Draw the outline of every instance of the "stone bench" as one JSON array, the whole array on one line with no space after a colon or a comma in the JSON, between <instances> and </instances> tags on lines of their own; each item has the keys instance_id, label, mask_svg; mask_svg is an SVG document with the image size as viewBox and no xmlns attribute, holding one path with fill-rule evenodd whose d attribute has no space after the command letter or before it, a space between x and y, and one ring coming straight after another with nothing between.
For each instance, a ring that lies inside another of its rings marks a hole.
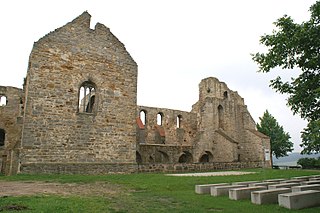
<instances>
[{"instance_id":1,"label":"stone bench","mask_svg":"<svg viewBox=\"0 0 320 213\"><path fill-rule=\"evenodd\" d=\"M309 181L305 181L301 182L301 185L309 185L316 184L320 184L320 180L313 180Z\"/></svg>"},{"instance_id":2,"label":"stone bench","mask_svg":"<svg viewBox=\"0 0 320 213\"><path fill-rule=\"evenodd\" d=\"M310 184L312 185L307 185L295 186L291 188L292 190L292 192L296 192L310 190L320 190L320 184Z\"/></svg>"},{"instance_id":3,"label":"stone bench","mask_svg":"<svg viewBox=\"0 0 320 213\"><path fill-rule=\"evenodd\" d=\"M274 185L280 183L278 182L261 182L259 183L253 183L249 184L249 187L256 186L263 186L268 187L270 185Z\"/></svg>"},{"instance_id":4,"label":"stone bench","mask_svg":"<svg viewBox=\"0 0 320 213\"><path fill-rule=\"evenodd\" d=\"M255 183L259 183L262 181L245 181L243 182L233 182L232 185L242 185L249 186L249 184Z\"/></svg>"},{"instance_id":5,"label":"stone bench","mask_svg":"<svg viewBox=\"0 0 320 213\"><path fill-rule=\"evenodd\" d=\"M295 179L290 179L288 180L280 181L280 184L285 183L299 183L303 182L303 180Z\"/></svg>"},{"instance_id":6,"label":"stone bench","mask_svg":"<svg viewBox=\"0 0 320 213\"><path fill-rule=\"evenodd\" d=\"M291 192L291 189L289 188L278 188L274 189L264 190L251 192L251 201L252 203L261 205L262 204L267 204L278 203L278 195L283 193L287 193Z\"/></svg>"},{"instance_id":7,"label":"stone bench","mask_svg":"<svg viewBox=\"0 0 320 213\"><path fill-rule=\"evenodd\" d=\"M308 181L320 180L320 177L312 177L308 179L310 180Z\"/></svg>"},{"instance_id":8,"label":"stone bench","mask_svg":"<svg viewBox=\"0 0 320 213\"><path fill-rule=\"evenodd\" d=\"M253 187L247 187L231 189L229 191L229 199L233 200L250 199L251 195L251 192L255 191L264 190L268 188L264 186L255 186Z\"/></svg>"},{"instance_id":9,"label":"stone bench","mask_svg":"<svg viewBox=\"0 0 320 213\"><path fill-rule=\"evenodd\" d=\"M290 179L299 180L305 181L309 180L310 176L301 176L299 177L293 177Z\"/></svg>"},{"instance_id":10,"label":"stone bench","mask_svg":"<svg viewBox=\"0 0 320 213\"><path fill-rule=\"evenodd\" d=\"M200 194L210 194L211 192L210 193L210 188L216 186L221 186L230 185L227 183L220 183L216 184L210 184L196 185L195 188L195 193Z\"/></svg>"},{"instance_id":11,"label":"stone bench","mask_svg":"<svg viewBox=\"0 0 320 213\"><path fill-rule=\"evenodd\" d=\"M229 190L231 189L240 188L247 187L244 185L227 185L225 186L219 186L211 187L211 193L210 191L211 196L225 196L229 195Z\"/></svg>"},{"instance_id":12,"label":"stone bench","mask_svg":"<svg viewBox=\"0 0 320 213\"><path fill-rule=\"evenodd\" d=\"M278 182L279 183L281 181L287 180L285 179L268 179L263 181L264 182Z\"/></svg>"},{"instance_id":13,"label":"stone bench","mask_svg":"<svg viewBox=\"0 0 320 213\"><path fill-rule=\"evenodd\" d=\"M279 206L281 206L290 209L300 209L312 207L320 206L320 191L314 190L306 190L308 191L294 192L282 194L279 194L278 198Z\"/></svg>"},{"instance_id":14,"label":"stone bench","mask_svg":"<svg viewBox=\"0 0 320 213\"><path fill-rule=\"evenodd\" d=\"M268 189L285 188L290 188L294 186L298 186L301 184L299 183L282 183L278 184L270 185L269 184Z\"/></svg>"}]
</instances>

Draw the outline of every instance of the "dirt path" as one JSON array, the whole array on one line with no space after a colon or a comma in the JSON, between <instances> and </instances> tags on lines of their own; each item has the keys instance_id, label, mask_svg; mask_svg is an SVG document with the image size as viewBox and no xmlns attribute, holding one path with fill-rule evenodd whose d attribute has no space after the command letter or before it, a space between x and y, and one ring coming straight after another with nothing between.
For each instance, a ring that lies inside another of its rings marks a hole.
<instances>
[{"instance_id":1,"label":"dirt path","mask_svg":"<svg viewBox=\"0 0 320 213\"><path fill-rule=\"evenodd\" d=\"M99 182L86 184L66 183L68 184L55 183L51 183L31 181L27 181L23 182L19 181L0 181L0 197L11 196L33 195L38 194L47 194L70 195L87 195L114 196L124 191L123 190L122 187L116 185Z\"/></svg>"}]
</instances>

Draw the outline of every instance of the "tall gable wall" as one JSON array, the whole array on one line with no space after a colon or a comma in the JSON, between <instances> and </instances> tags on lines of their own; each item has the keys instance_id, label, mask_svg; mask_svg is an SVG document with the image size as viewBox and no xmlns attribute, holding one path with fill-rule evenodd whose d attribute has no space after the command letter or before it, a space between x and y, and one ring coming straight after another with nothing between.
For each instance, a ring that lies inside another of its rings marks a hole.
<instances>
[{"instance_id":1,"label":"tall gable wall","mask_svg":"<svg viewBox=\"0 0 320 213\"><path fill-rule=\"evenodd\" d=\"M26 104L22 143L22 172L31 170L35 164L47 164L68 163L135 163L136 130L135 126L137 81L137 66L121 42L103 25L98 23L93 31L90 27L90 15L85 12L73 21L41 38L34 46L30 56L26 88Z\"/></svg>"}]
</instances>

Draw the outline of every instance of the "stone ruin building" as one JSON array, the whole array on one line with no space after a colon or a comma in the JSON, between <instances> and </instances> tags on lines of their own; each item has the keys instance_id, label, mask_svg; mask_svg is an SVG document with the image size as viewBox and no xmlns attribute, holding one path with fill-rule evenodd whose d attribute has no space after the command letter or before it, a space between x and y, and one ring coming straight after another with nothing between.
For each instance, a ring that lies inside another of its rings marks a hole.
<instances>
[{"instance_id":1,"label":"stone ruin building","mask_svg":"<svg viewBox=\"0 0 320 213\"><path fill-rule=\"evenodd\" d=\"M29 60L27 75L22 89L11 87L0 86L0 158L1 172L8 175L19 173L71 173L98 174L118 172L139 172L162 171L173 172L262 167L271 167L269 138L256 130L255 123L238 93L229 89L226 84L213 77L203 79L199 85L199 100L192 107L192 112L144 106L137 106L137 65L120 41L104 25L97 23L94 29L90 29L90 14L86 12L64 26L46 35L34 44Z\"/></svg>"}]
</instances>

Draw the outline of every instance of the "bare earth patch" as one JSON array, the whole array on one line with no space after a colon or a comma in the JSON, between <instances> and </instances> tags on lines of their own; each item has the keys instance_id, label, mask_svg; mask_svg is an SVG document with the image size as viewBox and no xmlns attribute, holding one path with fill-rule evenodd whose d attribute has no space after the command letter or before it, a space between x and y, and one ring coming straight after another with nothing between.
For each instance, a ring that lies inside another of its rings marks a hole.
<instances>
[{"instance_id":1,"label":"bare earth patch","mask_svg":"<svg viewBox=\"0 0 320 213\"><path fill-rule=\"evenodd\" d=\"M96 195L103 196L105 195L110 196L114 196L119 194L124 191L121 186L114 185L101 182L82 184L70 183L63 184L59 183L50 183L34 181L19 182L0 181L0 197L11 196L33 195L38 194L51 194L66 195L64 196L71 195Z\"/></svg>"},{"instance_id":2,"label":"bare earth patch","mask_svg":"<svg viewBox=\"0 0 320 213\"><path fill-rule=\"evenodd\" d=\"M235 175L239 175L252 174L256 172L247 172L231 171L224 171L222 172L215 172L199 173L192 173L176 174L166 174L169 176L222 176Z\"/></svg>"}]
</instances>

